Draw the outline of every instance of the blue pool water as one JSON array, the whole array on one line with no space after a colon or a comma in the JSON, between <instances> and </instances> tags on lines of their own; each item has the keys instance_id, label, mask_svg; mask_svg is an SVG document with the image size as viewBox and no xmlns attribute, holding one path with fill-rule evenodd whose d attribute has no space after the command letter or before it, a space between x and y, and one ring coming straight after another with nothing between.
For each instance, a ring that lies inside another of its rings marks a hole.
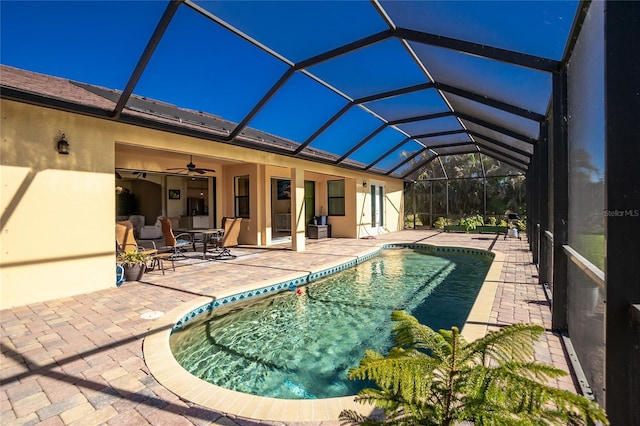
<instances>
[{"instance_id":1,"label":"blue pool water","mask_svg":"<svg viewBox=\"0 0 640 426\"><path fill-rule=\"evenodd\" d=\"M302 294L289 291L265 298L215 309L201 321L194 321L172 334L170 344L175 358L191 374L216 385L251 394L284 399L310 399L353 395L370 384L346 379L349 368L356 366L367 348L385 353L390 347L390 315L393 310L406 310L434 329L462 327L479 291L491 263L491 257L464 253L438 252L438 256L420 249L386 249L378 256L357 266L320 280L301 288Z\"/></svg>"}]
</instances>

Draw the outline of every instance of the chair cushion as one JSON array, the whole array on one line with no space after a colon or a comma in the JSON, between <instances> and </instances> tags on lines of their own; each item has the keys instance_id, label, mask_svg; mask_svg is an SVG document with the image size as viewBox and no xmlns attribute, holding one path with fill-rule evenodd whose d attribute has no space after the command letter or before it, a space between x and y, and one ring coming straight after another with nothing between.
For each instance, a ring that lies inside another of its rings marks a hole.
<instances>
[{"instance_id":1,"label":"chair cushion","mask_svg":"<svg viewBox=\"0 0 640 426\"><path fill-rule=\"evenodd\" d=\"M140 230L140 239L158 239L163 237L163 235L161 227L153 226L143 226Z\"/></svg>"}]
</instances>

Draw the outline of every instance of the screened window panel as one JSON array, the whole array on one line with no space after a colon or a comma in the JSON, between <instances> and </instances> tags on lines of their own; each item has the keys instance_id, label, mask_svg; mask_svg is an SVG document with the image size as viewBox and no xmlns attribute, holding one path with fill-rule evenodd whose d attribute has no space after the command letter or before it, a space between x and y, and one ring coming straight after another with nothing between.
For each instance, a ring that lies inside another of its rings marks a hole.
<instances>
[{"instance_id":1,"label":"screened window panel","mask_svg":"<svg viewBox=\"0 0 640 426\"><path fill-rule=\"evenodd\" d=\"M604 5L599 2L591 3L585 25L576 45L568 71L568 104L569 194L569 244L595 265L604 271L605 257L605 187L605 170L604 166L605 148L604 76L605 48L602 36L604 29ZM625 206L606 206L612 210L624 211Z\"/></svg>"},{"instance_id":2,"label":"screened window panel","mask_svg":"<svg viewBox=\"0 0 640 426\"><path fill-rule=\"evenodd\" d=\"M385 127L384 129L348 157L351 160L360 162L366 164L370 164L390 148L396 145L406 138L405 135L390 127Z\"/></svg>"},{"instance_id":3,"label":"screened window panel","mask_svg":"<svg viewBox=\"0 0 640 426\"><path fill-rule=\"evenodd\" d=\"M345 99L320 84L316 81L301 73L296 73L275 95L260 111L248 125L252 127L300 143L305 141L347 103ZM313 114L308 113L313 110Z\"/></svg>"},{"instance_id":4,"label":"screened window panel","mask_svg":"<svg viewBox=\"0 0 640 426\"><path fill-rule=\"evenodd\" d=\"M487 185L486 187L487 191L487 215L495 216L505 220L507 211L518 212L524 211L525 205L525 186L526 182L525 177L521 175L513 176L491 177L486 179Z\"/></svg>"},{"instance_id":5,"label":"screened window panel","mask_svg":"<svg viewBox=\"0 0 640 426\"><path fill-rule=\"evenodd\" d=\"M499 146L487 141L480 138L476 138L478 142L482 144L482 145L479 145L479 150L483 152L488 155L494 154L496 150L497 152L517 159L527 164L530 162L530 157L525 156L515 152L503 147ZM490 148L490 150L482 146L484 145Z\"/></svg>"},{"instance_id":6,"label":"screened window panel","mask_svg":"<svg viewBox=\"0 0 640 426\"><path fill-rule=\"evenodd\" d=\"M432 151L442 155L461 153L466 153L477 152L477 148L475 143L467 142L469 143L441 144L433 146L427 147Z\"/></svg>"},{"instance_id":7,"label":"screened window panel","mask_svg":"<svg viewBox=\"0 0 640 426\"><path fill-rule=\"evenodd\" d=\"M265 1L228 1L214 2L197 0L196 3L218 16L252 37L261 41L270 48L294 62L298 62L387 28L377 12L365 2L320 2L298 1L281 2ZM359 19L352 19L355 15Z\"/></svg>"},{"instance_id":8,"label":"screened window panel","mask_svg":"<svg viewBox=\"0 0 640 426\"><path fill-rule=\"evenodd\" d=\"M392 121L408 117L413 117L444 112L449 112L449 108L441 97L436 89L428 89L405 94L383 99L366 103L365 106L386 119L388 121Z\"/></svg>"},{"instance_id":9,"label":"screened window panel","mask_svg":"<svg viewBox=\"0 0 640 426\"><path fill-rule=\"evenodd\" d=\"M436 81L483 95L542 114L546 112L551 93L551 78L550 74L480 57L470 55L438 47L415 43L409 43Z\"/></svg>"},{"instance_id":10,"label":"screened window panel","mask_svg":"<svg viewBox=\"0 0 640 426\"><path fill-rule=\"evenodd\" d=\"M434 160L435 154L430 151L426 150L394 171L390 176L401 178L405 178L409 180L422 179L421 177L425 170L431 170L431 164ZM410 172L410 175L406 175Z\"/></svg>"},{"instance_id":11,"label":"screened window panel","mask_svg":"<svg viewBox=\"0 0 640 426\"><path fill-rule=\"evenodd\" d=\"M439 118L424 120L413 122L398 124L397 127L412 136L416 136L446 131L462 130L462 127L459 122L455 117L443 117Z\"/></svg>"},{"instance_id":12,"label":"screened window panel","mask_svg":"<svg viewBox=\"0 0 640 426\"><path fill-rule=\"evenodd\" d=\"M409 141L379 162L375 165L383 170L388 171L399 164L405 160L413 154L423 149L424 149L421 145L410 139Z\"/></svg>"},{"instance_id":13,"label":"screened window panel","mask_svg":"<svg viewBox=\"0 0 640 426\"><path fill-rule=\"evenodd\" d=\"M179 106L220 116L233 122L239 123L288 68L283 63L254 46L223 29L189 8L180 7L148 64L135 89L136 94L150 98L157 99ZM235 66L222 66L214 65L204 58L219 58L220 62L239 65ZM247 58L251 58L251 67L241 65L247 62ZM254 73L256 68L262 71L258 74ZM218 46L225 46L224 53Z\"/></svg>"},{"instance_id":14,"label":"screened window panel","mask_svg":"<svg viewBox=\"0 0 640 426\"><path fill-rule=\"evenodd\" d=\"M459 179L457 180L448 180L449 188L448 192L449 198L449 213L455 215L464 216L482 214L484 207L484 187L483 182L479 179Z\"/></svg>"},{"instance_id":15,"label":"screened window panel","mask_svg":"<svg viewBox=\"0 0 640 426\"><path fill-rule=\"evenodd\" d=\"M484 166L485 174L487 176L499 176L520 174L524 173L522 171L510 165L488 155L481 154L482 161Z\"/></svg>"},{"instance_id":16,"label":"screened window panel","mask_svg":"<svg viewBox=\"0 0 640 426\"><path fill-rule=\"evenodd\" d=\"M451 179L470 177L483 177L482 167L479 156L476 152L471 154L448 155L441 158L447 177Z\"/></svg>"},{"instance_id":17,"label":"screened window panel","mask_svg":"<svg viewBox=\"0 0 640 426\"><path fill-rule=\"evenodd\" d=\"M400 41L396 39L389 39L332 59L309 68L310 72L344 93L354 99L426 82L427 78L408 53Z\"/></svg>"},{"instance_id":18,"label":"screened window panel","mask_svg":"<svg viewBox=\"0 0 640 426\"><path fill-rule=\"evenodd\" d=\"M445 176L439 160L438 158L434 158L421 169L421 173L419 179L441 179L445 178ZM433 158L432 154L429 158Z\"/></svg>"},{"instance_id":19,"label":"screened window panel","mask_svg":"<svg viewBox=\"0 0 640 426\"><path fill-rule=\"evenodd\" d=\"M432 181L431 184L433 188L432 199L433 217L437 218L441 216L445 218L448 214L447 189L448 182L445 180L440 180L438 181Z\"/></svg>"},{"instance_id":20,"label":"screened window panel","mask_svg":"<svg viewBox=\"0 0 640 426\"><path fill-rule=\"evenodd\" d=\"M540 124L536 121L532 120L474 101L467 99L463 97L447 93L446 97L456 111L460 112L517 132L523 135L537 140L539 136Z\"/></svg>"},{"instance_id":21,"label":"screened window panel","mask_svg":"<svg viewBox=\"0 0 640 426\"><path fill-rule=\"evenodd\" d=\"M527 166L511 159L505 157L499 154L492 152L487 151L482 153L484 158L491 157L498 164L500 164L500 170L509 170L518 169L518 165L522 169L526 169ZM487 172L487 176L491 176L491 173ZM494 175L499 174L505 174L503 173L494 173ZM488 170L485 165L485 171ZM519 172L522 173L522 171Z\"/></svg>"},{"instance_id":22,"label":"screened window panel","mask_svg":"<svg viewBox=\"0 0 640 426\"><path fill-rule=\"evenodd\" d=\"M419 181L414 184L415 190L415 197L416 203L415 210L419 223L418 225L427 226L431 224L429 219L429 215L431 210L431 182L425 181Z\"/></svg>"},{"instance_id":23,"label":"screened window panel","mask_svg":"<svg viewBox=\"0 0 640 426\"><path fill-rule=\"evenodd\" d=\"M402 178L411 170L416 166L413 164L407 163L397 168L391 173L390 172L390 176L398 178Z\"/></svg>"},{"instance_id":24,"label":"screened window panel","mask_svg":"<svg viewBox=\"0 0 640 426\"><path fill-rule=\"evenodd\" d=\"M600 287L594 282L573 262L569 261L567 265L569 285L567 291L568 308L567 319L571 333L572 341L587 380L597 400L602 401L604 396L602 390L606 388L604 367L605 363L604 355L605 351L604 302L606 297L604 289Z\"/></svg>"},{"instance_id":25,"label":"screened window panel","mask_svg":"<svg viewBox=\"0 0 640 426\"><path fill-rule=\"evenodd\" d=\"M470 130L478 133L489 138L491 138L503 143L507 144L516 148L529 153L533 153L533 144L505 135L504 133L498 132L465 120L462 120L465 126ZM480 137L474 136L475 139Z\"/></svg>"},{"instance_id":26,"label":"screened window panel","mask_svg":"<svg viewBox=\"0 0 640 426\"><path fill-rule=\"evenodd\" d=\"M342 155L363 140L380 126L381 122L376 118L360 108L355 107L350 109L312 141L309 147L337 154Z\"/></svg>"},{"instance_id":27,"label":"screened window panel","mask_svg":"<svg viewBox=\"0 0 640 426\"><path fill-rule=\"evenodd\" d=\"M477 153L477 148L473 145L469 145L435 148L432 150L439 155L444 156L453 154L468 153L476 151Z\"/></svg>"},{"instance_id":28,"label":"screened window panel","mask_svg":"<svg viewBox=\"0 0 640 426\"><path fill-rule=\"evenodd\" d=\"M548 58L561 59L573 21L565 18L575 14L578 5L578 1L548 2L506 2L466 2L444 1L429 2L425 1L403 2L391 0L384 0L380 2L396 25L400 27L409 28L444 36L527 53Z\"/></svg>"},{"instance_id":29,"label":"screened window panel","mask_svg":"<svg viewBox=\"0 0 640 426\"><path fill-rule=\"evenodd\" d=\"M505 197L507 190L506 185L503 184L504 180L501 178L486 178L487 185L486 200L486 211L487 215L499 217L505 219L506 206Z\"/></svg>"},{"instance_id":30,"label":"screened window panel","mask_svg":"<svg viewBox=\"0 0 640 426\"><path fill-rule=\"evenodd\" d=\"M424 138L418 138L417 140L421 142L423 145L428 146L440 145L447 144L451 143L451 144L463 142L467 142L472 143L471 138L465 133L458 133L460 134L443 135Z\"/></svg>"}]
</instances>

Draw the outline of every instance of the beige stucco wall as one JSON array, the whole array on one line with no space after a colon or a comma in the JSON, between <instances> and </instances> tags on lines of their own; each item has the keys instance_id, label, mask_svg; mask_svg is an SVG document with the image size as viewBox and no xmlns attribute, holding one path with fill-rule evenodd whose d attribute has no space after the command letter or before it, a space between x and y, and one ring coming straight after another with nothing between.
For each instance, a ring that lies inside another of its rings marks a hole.
<instances>
[{"instance_id":1,"label":"beige stucco wall","mask_svg":"<svg viewBox=\"0 0 640 426\"><path fill-rule=\"evenodd\" d=\"M114 244L114 213L115 209L113 163L114 153L113 140L107 136L113 133L113 123L39 107L1 100L0 153L2 163L0 167L2 218L0 241L0 307L4 308L92 291L115 285ZM60 155L55 151L56 142L64 132L71 147L71 155Z\"/></svg>"},{"instance_id":2,"label":"beige stucco wall","mask_svg":"<svg viewBox=\"0 0 640 426\"><path fill-rule=\"evenodd\" d=\"M333 237L356 238L363 235L360 228L370 221L361 211L368 211L368 197L361 183L373 177L365 173L211 141L5 100L0 100L2 115L0 177L2 181L1 203L3 211L0 241L0 307L4 308L94 291L115 286L114 229L115 209L114 168L162 172L171 167L184 167L191 154L198 156L198 166L215 169L216 187L217 227L223 216L234 216L234 176L250 176L250 218L244 220L239 240L242 244L266 245L270 242L272 222L271 179L303 175L303 180L316 181L315 215L327 215L327 180L345 179L346 199L346 216L329 216ZM390 232L401 229L402 181L376 176L377 181L385 186L385 229ZM166 198L167 188L179 188L186 195L185 181L171 176L158 178ZM168 216L183 214L184 200L165 200L160 204ZM71 147L71 155L59 155L54 148L63 132ZM294 249L304 249L304 241L298 241Z\"/></svg>"}]
</instances>

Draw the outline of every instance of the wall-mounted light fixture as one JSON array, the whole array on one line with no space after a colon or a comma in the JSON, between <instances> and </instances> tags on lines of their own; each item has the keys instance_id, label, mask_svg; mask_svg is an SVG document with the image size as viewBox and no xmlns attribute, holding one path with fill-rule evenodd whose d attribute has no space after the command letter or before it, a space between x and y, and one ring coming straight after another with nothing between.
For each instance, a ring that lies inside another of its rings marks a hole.
<instances>
[{"instance_id":1,"label":"wall-mounted light fixture","mask_svg":"<svg viewBox=\"0 0 640 426\"><path fill-rule=\"evenodd\" d=\"M367 186L367 181L363 181L363 188L366 188Z\"/></svg>"},{"instance_id":2,"label":"wall-mounted light fixture","mask_svg":"<svg viewBox=\"0 0 640 426\"><path fill-rule=\"evenodd\" d=\"M65 138L65 134L62 134L61 138L60 139L57 143L57 151L59 154L68 155L70 152L70 146L68 142L67 142Z\"/></svg>"}]
</instances>

